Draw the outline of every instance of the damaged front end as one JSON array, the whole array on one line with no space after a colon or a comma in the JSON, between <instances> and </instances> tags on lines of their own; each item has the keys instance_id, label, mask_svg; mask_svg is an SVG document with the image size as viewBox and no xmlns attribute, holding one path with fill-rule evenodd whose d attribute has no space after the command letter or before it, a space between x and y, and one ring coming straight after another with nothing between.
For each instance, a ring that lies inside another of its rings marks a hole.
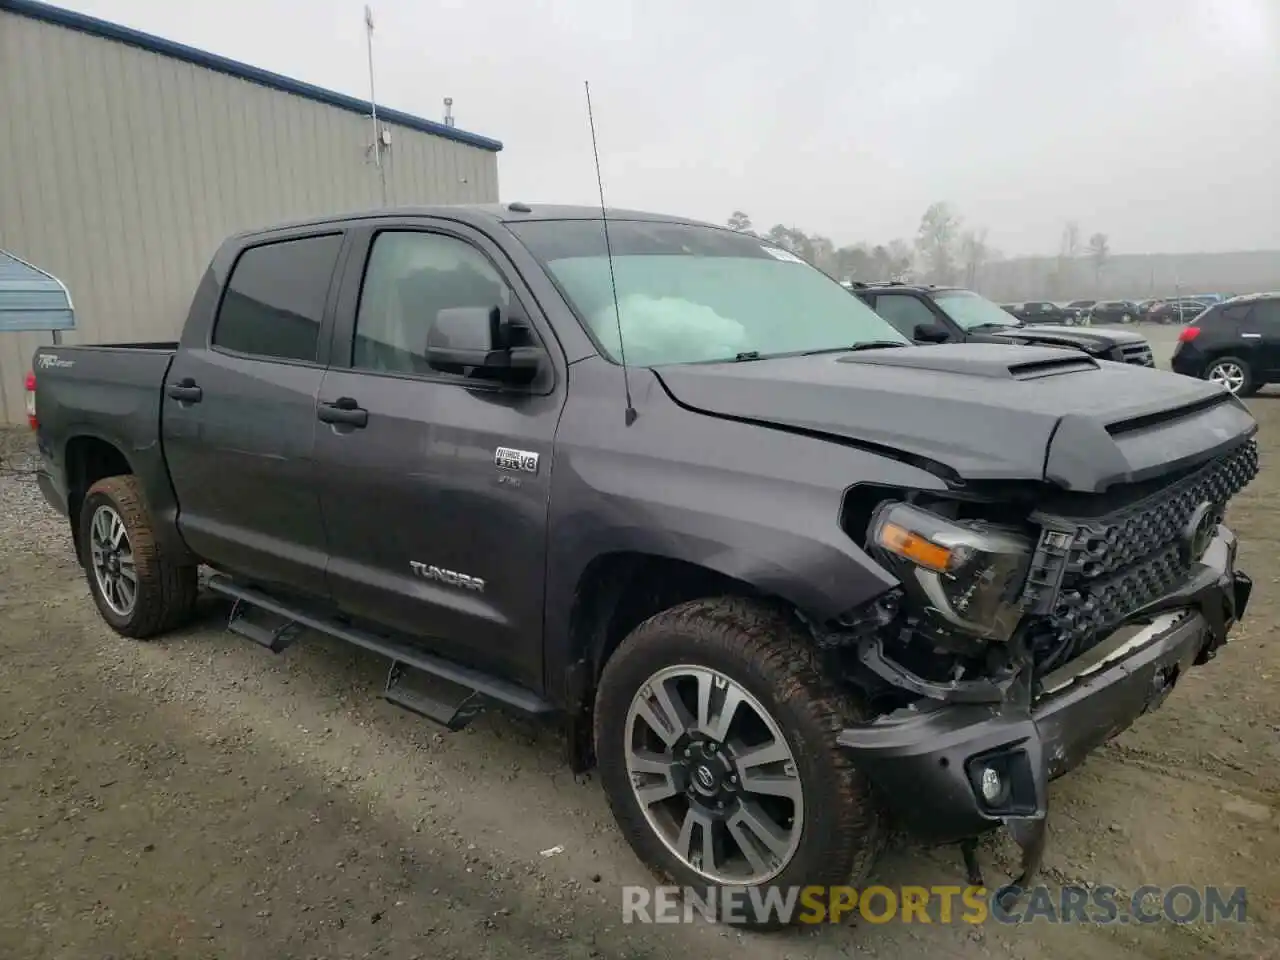
<instances>
[{"instance_id":1,"label":"damaged front end","mask_svg":"<svg viewBox=\"0 0 1280 960\"><path fill-rule=\"evenodd\" d=\"M845 618L818 639L839 661L843 674L872 699L877 719L844 729L839 740L907 827L927 841L961 841L972 882L981 883L971 839L1003 823L1023 849L1022 870L1013 885L1024 887L1037 870L1044 847L1048 783L1162 702L1186 670L1213 657L1248 604L1252 581L1235 568L1237 541L1222 522L1228 500L1258 473L1256 442L1250 439L1203 465L1105 495L1028 499L905 495L879 502L866 528L868 550L899 578L900 588Z\"/></svg>"}]
</instances>

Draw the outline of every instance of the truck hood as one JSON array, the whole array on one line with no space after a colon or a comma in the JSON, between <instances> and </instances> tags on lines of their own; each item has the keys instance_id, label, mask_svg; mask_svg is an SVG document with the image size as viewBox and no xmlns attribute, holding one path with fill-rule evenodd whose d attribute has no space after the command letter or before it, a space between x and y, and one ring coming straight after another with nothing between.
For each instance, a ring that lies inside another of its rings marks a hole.
<instances>
[{"instance_id":1,"label":"truck hood","mask_svg":"<svg viewBox=\"0 0 1280 960\"><path fill-rule=\"evenodd\" d=\"M1105 353L1120 345L1144 342L1145 338L1132 332L1108 329L1068 326L1029 324L1023 327L1004 330L986 331L992 336L1015 343L1071 347L1082 349L1091 354Z\"/></svg>"},{"instance_id":2,"label":"truck hood","mask_svg":"<svg viewBox=\"0 0 1280 960\"><path fill-rule=\"evenodd\" d=\"M1256 424L1243 404L1215 384L1148 368L1095 360L1074 350L970 343L896 348L728 363L669 365L654 371L676 403L698 412L847 442L914 461L951 480L1047 480L1068 491L1099 492L1114 484L1148 479L1183 468L1239 443L1256 431Z\"/></svg>"}]
</instances>

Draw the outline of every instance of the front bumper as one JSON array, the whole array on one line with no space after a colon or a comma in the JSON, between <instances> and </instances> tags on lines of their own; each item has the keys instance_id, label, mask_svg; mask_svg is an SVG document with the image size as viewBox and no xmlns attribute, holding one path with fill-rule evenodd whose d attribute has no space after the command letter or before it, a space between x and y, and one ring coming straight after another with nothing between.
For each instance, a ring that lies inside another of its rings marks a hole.
<instances>
[{"instance_id":1,"label":"front bumper","mask_svg":"<svg viewBox=\"0 0 1280 960\"><path fill-rule=\"evenodd\" d=\"M1248 576L1235 570L1236 539L1223 526L1185 586L1142 611L1091 651L1042 679L1043 690L1034 701L1025 687L1013 685L1001 703L962 703L926 698L871 723L844 729L838 739L907 827L923 839L940 842L968 839L1002 823L1013 826L1020 842L1041 842L1047 807L1047 782L1079 764L1090 752L1131 725L1136 718L1159 705L1186 670L1213 657L1247 606L1252 585ZM1009 786L1008 795L994 806L983 799L980 787L983 766L995 763Z\"/></svg>"}]
</instances>

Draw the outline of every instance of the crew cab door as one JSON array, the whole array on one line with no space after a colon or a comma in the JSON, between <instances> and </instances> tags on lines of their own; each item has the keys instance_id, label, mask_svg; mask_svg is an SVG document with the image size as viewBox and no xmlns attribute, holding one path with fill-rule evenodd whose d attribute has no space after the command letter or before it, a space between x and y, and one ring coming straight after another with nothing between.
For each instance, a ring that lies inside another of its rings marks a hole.
<instances>
[{"instance_id":1,"label":"crew cab door","mask_svg":"<svg viewBox=\"0 0 1280 960\"><path fill-rule=\"evenodd\" d=\"M552 445L565 394L564 364L533 298L496 245L479 232L454 223L418 219L357 227L340 294L331 365L321 388L315 460L329 550L328 582L336 604L347 614L407 633L444 655L538 690L542 688L542 628ZM512 386L430 368L425 354L428 332L441 309L496 306L524 315L551 359L531 386Z\"/></svg>"},{"instance_id":2,"label":"crew cab door","mask_svg":"<svg viewBox=\"0 0 1280 960\"><path fill-rule=\"evenodd\" d=\"M325 596L326 547L313 461L316 398L323 378L326 346L325 318L344 236L339 231L320 235L273 235L270 241L245 248L232 263L213 267L230 271L220 302L210 293L211 322L196 319L203 295L198 293L187 335L173 361L163 389L161 427L163 448L179 506L178 527L187 544L202 560L247 579L283 586L313 596Z\"/></svg>"}]
</instances>

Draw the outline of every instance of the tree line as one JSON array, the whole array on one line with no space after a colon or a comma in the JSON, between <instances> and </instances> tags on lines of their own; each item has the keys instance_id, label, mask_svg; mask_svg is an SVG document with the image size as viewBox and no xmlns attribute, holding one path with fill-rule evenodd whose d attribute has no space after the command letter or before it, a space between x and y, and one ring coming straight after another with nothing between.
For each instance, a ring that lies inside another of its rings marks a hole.
<instances>
[{"instance_id":1,"label":"tree line","mask_svg":"<svg viewBox=\"0 0 1280 960\"><path fill-rule=\"evenodd\" d=\"M841 281L879 281L894 280L941 284L959 284L972 288L981 287L983 267L1004 257L988 243L986 227L967 225L962 217L946 202L934 202L923 213L913 240L897 239L882 244L858 243L838 247L829 238L777 223L763 233L757 232L748 213L736 209L726 221L729 228L766 239L792 252ZM1098 288L1111 251L1108 235L1096 232L1083 242L1079 223L1071 220L1064 225L1059 254L1044 279L1044 298L1051 299L1079 294L1083 280L1082 267L1087 263L1091 268L1094 289Z\"/></svg>"}]
</instances>

